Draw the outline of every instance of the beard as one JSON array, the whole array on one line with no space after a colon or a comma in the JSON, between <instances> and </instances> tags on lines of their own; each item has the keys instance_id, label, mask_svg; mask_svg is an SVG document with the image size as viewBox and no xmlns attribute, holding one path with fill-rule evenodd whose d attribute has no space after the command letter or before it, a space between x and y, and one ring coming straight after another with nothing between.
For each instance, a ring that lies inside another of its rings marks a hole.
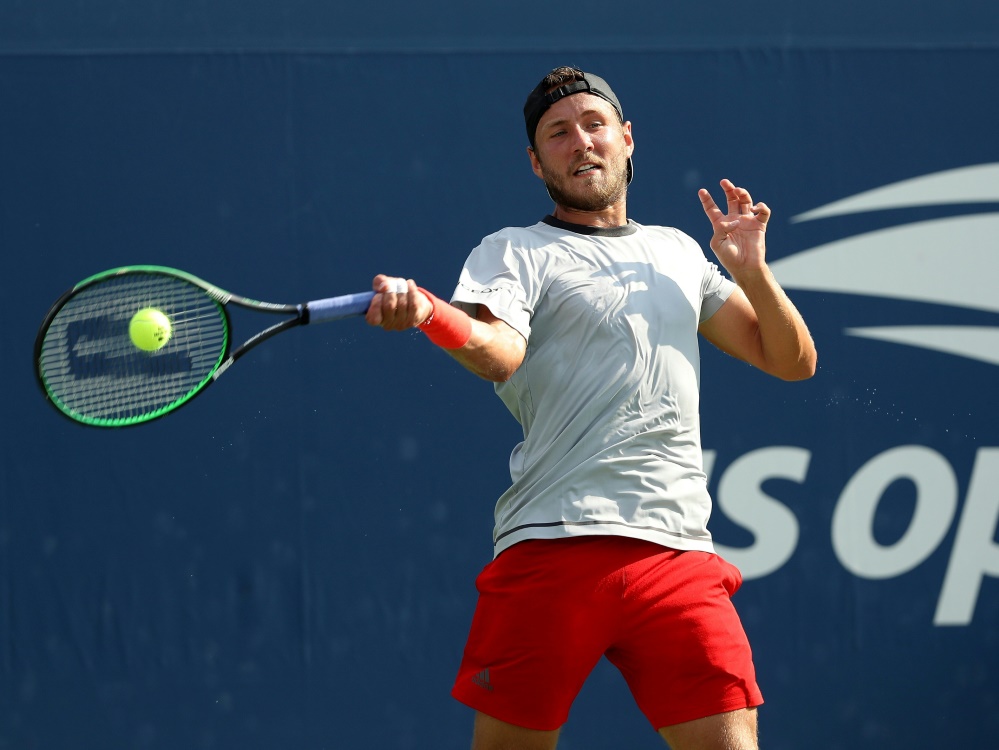
<instances>
[{"instance_id":1,"label":"beard","mask_svg":"<svg viewBox=\"0 0 999 750\"><path fill-rule=\"evenodd\" d=\"M628 161L626 157L601 165L601 169L593 176L582 180L550 171L540 161L543 180L552 199L557 205L573 210L589 212L601 211L622 200L626 194L628 183ZM607 176L605 181L599 178Z\"/></svg>"}]
</instances>

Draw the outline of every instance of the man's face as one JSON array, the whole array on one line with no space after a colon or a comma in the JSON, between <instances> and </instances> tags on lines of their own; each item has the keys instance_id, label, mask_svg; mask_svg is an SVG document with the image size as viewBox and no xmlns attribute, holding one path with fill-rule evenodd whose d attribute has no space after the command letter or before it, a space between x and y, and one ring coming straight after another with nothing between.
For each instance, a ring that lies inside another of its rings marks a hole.
<instances>
[{"instance_id":1,"label":"man's face","mask_svg":"<svg viewBox=\"0 0 999 750\"><path fill-rule=\"evenodd\" d=\"M535 150L529 150L533 170L545 183L553 200L561 206L582 211L600 211L624 199L627 187L627 162L633 151L630 122L620 123L616 112L610 103L592 94L580 93L558 100L542 117L537 127Z\"/></svg>"}]
</instances>

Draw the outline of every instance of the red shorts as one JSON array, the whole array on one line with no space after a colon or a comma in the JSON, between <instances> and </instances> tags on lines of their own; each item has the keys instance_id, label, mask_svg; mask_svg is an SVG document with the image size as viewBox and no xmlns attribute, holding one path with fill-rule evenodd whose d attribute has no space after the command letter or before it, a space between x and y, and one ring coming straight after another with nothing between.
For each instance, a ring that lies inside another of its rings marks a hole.
<instances>
[{"instance_id":1,"label":"red shorts","mask_svg":"<svg viewBox=\"0 0 999 750\"><path fill-rule=\"evenodd\" d=\"M519 542L487 565L476 581L479 598L460 669L451 694L459 701L501 721L536 730L553 730L565 724L571 704L598 660L604 655L621 671L638 705L654 729L763 703L748 641L730 598L743 582L737 569L716 555L704 552L671 550L652 543L620 537L596 536Z\"/></svg>"}]
</instances>

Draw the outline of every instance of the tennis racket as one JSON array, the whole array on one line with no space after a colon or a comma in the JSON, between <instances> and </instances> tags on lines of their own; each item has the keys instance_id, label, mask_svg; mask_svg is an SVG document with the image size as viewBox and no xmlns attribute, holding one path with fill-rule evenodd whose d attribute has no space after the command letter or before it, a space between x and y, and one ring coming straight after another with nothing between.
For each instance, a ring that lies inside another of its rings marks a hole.
<instances>
[{"instance_id":1,"label":"tennis racket","mask_svg":"<svg viewBox=\"0 0 999 750\"><path fill-rule=\"evenodd\" d=\"M46 314L35 341L36 374L48 400L64 415L83 424L100 427L123 427L147 422L176 410L213 383L242 355L277 334L297 326L340 319L365 313L374 295L371 291L297 304L273 304L234 295L185 272L160 266L140 265L113 269L87 278L62 295ZM286 316L282 321L262 330L232 350L231 323L227 308L232 305Z\"/></svg>"}]
</instances>

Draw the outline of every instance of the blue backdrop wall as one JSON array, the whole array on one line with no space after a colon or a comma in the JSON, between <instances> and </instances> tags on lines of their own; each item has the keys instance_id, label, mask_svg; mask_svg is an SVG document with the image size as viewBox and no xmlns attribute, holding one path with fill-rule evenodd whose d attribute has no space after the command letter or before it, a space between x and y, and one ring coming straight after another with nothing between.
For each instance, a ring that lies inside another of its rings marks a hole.
<instances>
[{"instance_id":1,"label":"blue backdrop wall","mask_svg":"<svg viewBox=\"0 0 999 750\"><path fill-rule=\"evenodd\" d=\"M637 221L678 226L706 244L710 233L695 191L730 176L775 210L768 247L775 272L809 321L821 352L819 373L805 384L780 384L708 348L703 353L703 427L718 544L748 579L736 600L752 639L765 696L762 731L767 750L993 747L999 734L999 436L997 428L999 164L994 83L999 77L999 11L992 2L937 5L772 3L749 14L737 4L638 3L624 19L589 1L568 10L536 3L327 6L316 2L188 4L103 2L5 5L0 11L0 245L3 249L0 430L0 748L463 748L472 716L447 696L474 605L474 577L491 556L491 515L519 429L490 390L416 334L387 335L356 320L297 331L256 350L203 397L164 421L118 433L77 427L46 405L33 381L31 351L37 325L57 294L95 271L136 262L180 267L249 297L288 302L366 289L376 271L404 275L447 295L471 246L501 226L533 223L551 208L527 161L520 108L528 89L552 66L569 61L610 79L634 125L636 174L628 208ZM574 706L561 748L661 748L611 667L601 664ZM237 319L237 338L256 323Z\"/></svg>"}]
</instances>

